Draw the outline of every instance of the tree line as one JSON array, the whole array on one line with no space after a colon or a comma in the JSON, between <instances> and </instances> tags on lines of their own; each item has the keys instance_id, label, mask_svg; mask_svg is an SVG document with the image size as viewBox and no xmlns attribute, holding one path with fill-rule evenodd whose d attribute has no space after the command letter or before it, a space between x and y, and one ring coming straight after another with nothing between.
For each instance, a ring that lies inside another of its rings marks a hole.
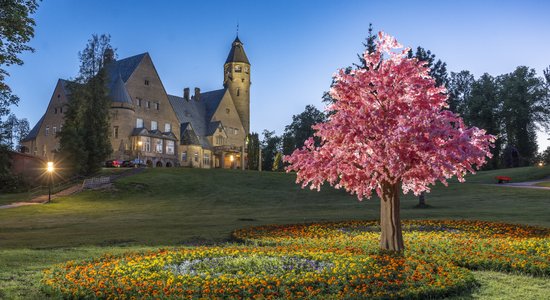
<instances>
[{"instance_id":1,"label":"tree line","mask_svg":"<svg viewBox=\"0 0 550 300\"><path fill-rule=\"evenodd\" d=\"M410 50L407 57L426 62L437 85L446 87L447 91L449 110L460 115L468 126L473 126L484 129L489 133L497 137L495 147L491 149L492 157L483 169L493 169L526 166L542 162L550 165L550 147L538 154L537 130L550 130L550 66L543 71L544 77L538 76L535 70L526 66L519 66L509 73L495 76L486 73L477 78L467 70L448 73L446 64L429 50L419 46L414 50ZM293 116L291 124L286 126L283 134L279 136L273 131L263 130L263 139L258 143L262 153L262 170L282 171L282 163L277 161L277 156L290 155L294 150L302 147L306 139L313 136L314 130L310 127L316 123L325 122L330 116L330 111L323 112L311 105L307 105L302 113ZM363 45L368 53L374 53L376 46L374 42L376 37L370 24L368 34ZM358 63L345 69L347 74L354 69L367 69L363 56L358 54ZM323 104L330 105L334 101L326 91L322 97Z\"/></svg>"}]
</instances>

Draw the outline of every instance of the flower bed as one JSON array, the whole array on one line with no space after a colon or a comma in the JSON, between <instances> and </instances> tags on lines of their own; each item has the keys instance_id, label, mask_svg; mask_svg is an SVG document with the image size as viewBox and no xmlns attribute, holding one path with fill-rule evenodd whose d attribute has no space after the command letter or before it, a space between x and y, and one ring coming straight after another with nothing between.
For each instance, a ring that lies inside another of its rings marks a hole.
<instances>
[{"instance_id":1,"label":"flower bed","mask_svg":"<svg viewBox=\"0 0 550 300\"><path fill-rule=\"evenodd\" d=\"M408 255L424 260L447 260L466 268L526 273L541 276L550 276L550 230L537 227L477 221L454 221L412 220L403 222L404 239ZM325 249L342 249L357 254L371 254L377 252L380 237L378 221L351 221L349 222L334 222L307 224L262 226L238 230L233 233L234 238L248 243L264 245L297 245Z\"/></svg>"},{"instance_id":2,"label":"flower bed","mask_svg":"<svg viewBox=\"0 0 550 300\"><path fill-rule=\"evenodd\" d=\"M425 261L415 257L396 257L388 255L351 255L346 252L307 248L291 245L282 247L244 247L240 246L188 248L144 253L132 253L122 256L106 256L88 262L70 262L46 271L42 284L45 292L55 297L91 299L99 298L103 299L200 298L260 299L299 298L323 299L406 298L420 298L444 296L471 288L475 283L469 271L444 261Z\"/></svg>"}]
</instances>

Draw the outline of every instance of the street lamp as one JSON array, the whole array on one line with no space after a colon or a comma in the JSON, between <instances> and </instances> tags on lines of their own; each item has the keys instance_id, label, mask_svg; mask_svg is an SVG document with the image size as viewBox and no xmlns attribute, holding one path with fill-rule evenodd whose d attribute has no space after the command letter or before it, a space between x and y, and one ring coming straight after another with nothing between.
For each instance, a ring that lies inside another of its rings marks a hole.
<instances>
[{"instance_id":1,"label":"street lamp","mask_svg":"<svg viewBox=\"0 0 550 300\"><path fill-rule=\"evenodd\" d=\"M142 148L141 148L143 143L140 139L137 144L138 144L138 167L140 166L141 162L140 157L140 153Z\"/></svg>"},{"instance_id":2,"label":"street lamp","mask_svg":"<svg viewBox=\"0 0 550 300\"><path fill-rule=\"evenodd\" d=\"M51 162L47 162L47 171L49 175L49 188L48 199L47 203L49 203L51 200L51 194L53 177L52 177L54 169L54 167L53 162L49 161Z\"/></svg>"}]
</instances>

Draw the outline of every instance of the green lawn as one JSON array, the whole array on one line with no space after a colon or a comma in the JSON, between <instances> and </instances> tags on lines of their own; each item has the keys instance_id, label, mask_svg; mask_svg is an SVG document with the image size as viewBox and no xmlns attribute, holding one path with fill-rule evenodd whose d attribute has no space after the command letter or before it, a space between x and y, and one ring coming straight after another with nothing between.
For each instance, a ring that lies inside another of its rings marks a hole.
<instances>
[{"instance_id":1,"label":"green lawn","mask_svg":"<svg viewBox=\"0 0 550 300\"><path fill-rule=\"evenodd\" d=\"M27 201L30 199L30 195L27 191L22 193L10 194L1 194L0 192L0 205L5 205L10 204L16 202Z\"/></svg>"},{"instance_id":2,"label":"green lawn","mask_svg":"<svg viewBox=\"0 0 550 300\"><path fill-rule=\"evenodd\" d=\"M51 204L0 210L0 298L44 298L37 287L41 270L57 263L72 259L82 259L97 256L105 252L117 253L149 247L162 247L227 242L231 231L246 226L275 223L279 224L327 220L364 219L377 219L379 212L379 202L375 199L360 201L344 192L326 188L319 192L302 190L295 183L292 174L230 170L163 169L148 169L143 173L122 179L110 190L85 192L72 196L55 199ZM402 201L402 218L475 219L539 225L550 227L550 193L546 190L524 189L474 184L489 182L496 174L531 180L550 177L550 167L513 169L487 172L468 178L469 183L461 184L451 183L449 187L437 186L426 198L432 209L415 209L416 198L408 195ZM548 281L533 277L486 272L476 272L476 278L485 285L466 299L494 299L500 290L506 290L506 298L520 297L524 299L539 299L538 295L548 290ZM529 293L519 289L504 288L513 283L532 286Z\"/></svg>"},{"instance_id":3,"label":"green lawn","mask_svg":"<svg viewBox=\"0 0 550 300\"><path fill-rule=\"evenodd\" d=\"M541 182L534 185L538 186L545 187L550 187L550 181L544 181L546 182Z\"/></svg>"}]
</instances>

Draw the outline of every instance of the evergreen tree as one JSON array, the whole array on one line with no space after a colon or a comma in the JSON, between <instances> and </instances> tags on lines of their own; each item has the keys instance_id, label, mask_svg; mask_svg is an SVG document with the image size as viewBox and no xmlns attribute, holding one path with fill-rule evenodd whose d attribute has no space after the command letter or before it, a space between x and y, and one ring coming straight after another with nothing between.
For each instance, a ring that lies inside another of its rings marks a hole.
<instances>
[{"instance_id":1,"label":"evergreen tree","mask_svg":"<svg viewBox=\"0 0 550 300\"><path fill-rule=\"evenodd\" d=\"M409 51L408 56L410 58L416 58L420 61L427 62L427 65L430 69L429 75L436 80L436 86L447 86L449 80L445 62L444 62L439 59L436 62L436 55L431 52L430 50L426 50L422 47L418 46L415 53L413 53L412 49Z\"/></svg>"},{"instance_id":2,"label":"evergreen tree","mask_svg":"<svg viewBox=\"0 0 550 300\"><path fill-rule=\"evenodd\" d=\"M75 172L81 174L91 174L97 171L112 151L109 136L109 110L111 102L107 85L109 81L107 76L106 65L114 55L114 51L110 44L110 35L99 36L94 34L83 51L79 55L81 62L80 73L75 82L69 84L68 88L70 93L67 113L64 115L65 121L63 130L60 134L60 140L62 156L68 161Z\"/></svg>"},{"instance_id":3,"label":"evergreen tree","mask_svg":"<svg viewBox=\"0 0 550 300\"><path fill-rule=\"evenodd\" d=\"M467 116L467 102L471 95L472 86L475 81L474 76L468 71L464 70L459 73L451 72L447 87L448 91L448 98L449 110L454 112L463 116L466 123L468 123Z\"/></svg>"},{"instance_id":4,"label":"evergreen tree","mask_svg":"<svg viewBox=\"0 0 550 300\"><path fill-rule=\"evenodd\" d=\"M464 115L468 125L485 129L488 133L497 137L491 152L493 156L484 168L487 169L494 169L498 168L501 157L501 153L503 145L502 122L502 104L498 94L499 86L495 78L486 73L477 80L471 86L470 96L466 100L467 110Z\"/></svg>"},{"instance_id":5,"label":"evergreen tree","mask_svg":"<svg viewBox=\"0 0 550 300\"><path fill-rule=\"evenodd\" d=\"M275 160L275 156L280 150L281 142L281 138L274 133L276 132L272 131L265 130L263 131L262 150L262 170L271 171Z\"/></svg>"},{"instance_id":6,"label":"evergreen tree","mask_svg":"<svg viewBox=\"0 0 550 300\"><path fill-rule=\"evenodd\" d=\"M259 166L259 152L260 148L259 137L258 133L252 132L253 133L249 134L247 138L248 142L247 146L248 168L250 170L258 170Z\"/></svg>"},{"instance_id":7,"label":"evergreen tree","mask_svg":"<svg viewBox=\"0 0 550 300\"><path fill-rule=\"evenodd\" d=\"M524 166L532 164L537 152L536 130L541 127L548 130L550 126L550 101L547 88L543 79L536 76L535 70L524 66L520 66L513 72L499 77L501 88L500 93L503 103L502 112L503 122L506 134L507 142L509 146L516 149L520 157L520 165Z\"/></svg>"}]
</instances>

